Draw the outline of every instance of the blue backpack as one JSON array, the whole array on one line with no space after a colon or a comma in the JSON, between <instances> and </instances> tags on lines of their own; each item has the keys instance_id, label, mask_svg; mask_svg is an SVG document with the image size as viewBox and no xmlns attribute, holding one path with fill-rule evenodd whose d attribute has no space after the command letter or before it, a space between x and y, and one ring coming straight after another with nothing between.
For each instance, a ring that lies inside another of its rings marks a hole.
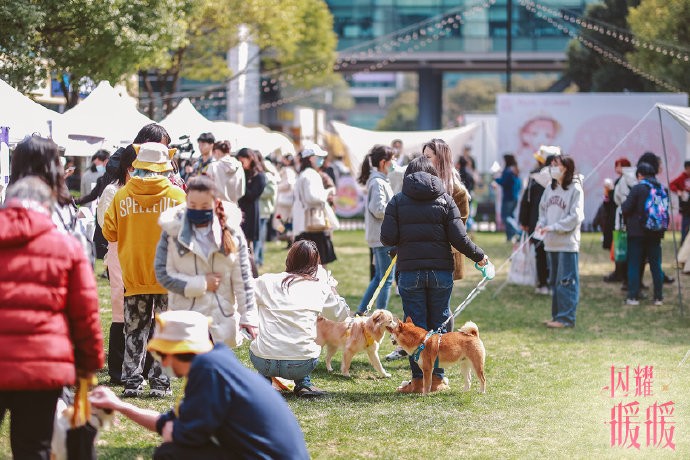
<instances>
[{"instance_id":1,"label":"blue backpack","mask_svg":"<svg viewBox=\"0 0 690 460\"><path fill-rule=\"evenodd\" d=\"M646 179L639 182L650 188L649 194L645 202L645 209L646 215L643 219L644 228L649 231L655 232L666 231L669 225L669 199L666 190L661 186L657 184L653 184Z\"/></svg>"}]
</instances>

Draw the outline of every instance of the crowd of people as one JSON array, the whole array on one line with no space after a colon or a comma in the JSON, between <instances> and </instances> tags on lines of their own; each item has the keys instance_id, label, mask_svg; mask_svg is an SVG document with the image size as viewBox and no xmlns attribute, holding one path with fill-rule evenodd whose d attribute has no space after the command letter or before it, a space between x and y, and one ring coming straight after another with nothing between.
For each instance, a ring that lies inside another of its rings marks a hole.
<instances>
[{"instance_id":1,"label":"crowd of people","mask_svg":"<svg viewBox=\"0 0 690 460\"><path fill-rule=\"evenodd\" d=\"M16 457L44 454L49 447L56 402L64 386L74 385L76 376L90 378L106 364L93 269L94 245L77 229L81 205L94 207L97 234L102 234L112 310L106 366L113 385L122 385L122 398L151 397L164 398L172 395L171 377L186 378L181 402L164 415L123 401L109 387L94 388L90 401L96 407L115 410L163 437L154 458L223 458L225 451L260 453L268 458L308 458L303 436L288 406L275 390L283 378L294 382L294 395L311 399L326 394L310 379L322 350L316 342L317 316L339 321L388 307L393 284L402 301L403 316L426 330L453 331L450 298L455 281L465 278L465 257L481 268L490 262L485 252L471 240L466 225L471 216L472 192L479 181L474 160L466 151L457 160L444 140L431 138L417 155L404 156L402 141L373 146L364 159L357 179L365 190L365 242L370 250L371 279L352 313L326 266L338 260L331 235L338 222L332 206L341 167L325 162L329 154L316 144L306 145L296 157L284 156L275 162L249 147L238 149L206 132L197 139L200 157L189 164L180 164L167 132L158 124L144 126L133 143L112 153L98 151L82 180L82 196L74 201L65 186L74 169L65 169L54 142L34 136L17 145L12 156L10 185L0 215L0 254L10 269L0 276L0 319L12 334L0 338L8 353L0 362L0 418L7 409L12 413L12 449ZM543 324L554 329L575 327L580 291L579 273L580 227L584 220L583 176L578 174L574 159L553 146L544 146L534 154L537 164L523 187L514 155L504 155L505 167L494 179L502 191L501 214L509 241L523 232L534 249L535 292L552 296L552 314ZM624 157L615 162L620 178L607 184L600 217L606 249L613 248L621 234L627 235L626 257L605 280L626 283L628 305L640 303L642 267L649 262L654 284L654 304L664 302L660 241L668 225L668 194L656 178L662 168L658 157L646 152L634 169ZM284 272L258 274L264 262L265 244L271 230L283 236L288 248ZM670 186L682 201L684 239L690 226L690 163ZM410 378L395 390L400 393L422 393L422 371L413 356L409 356ZM431 391L444 391L450 384L438 362L433 370ZM252 371L244 367L231 351L248 340ZM30 339L30 350L18 354L14 341ZM390 360L408 357L400 347L386 357ZM19 361L22 375L8 369Z\"/></svg>"}]
</instances>

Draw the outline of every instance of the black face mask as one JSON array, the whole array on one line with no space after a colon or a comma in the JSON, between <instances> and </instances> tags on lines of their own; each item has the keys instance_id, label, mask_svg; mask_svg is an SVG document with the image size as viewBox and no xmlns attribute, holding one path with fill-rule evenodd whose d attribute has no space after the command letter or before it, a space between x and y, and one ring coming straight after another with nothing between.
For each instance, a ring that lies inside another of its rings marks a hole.
<instances>
[{"instance_id":1,"label":"black face mask","mask_svg":"<svg viewBox=\"0 0 690 460\"><path fill-rule=\"evenodd\" d=\"M187 209L186 213L187 217L191 223L197 225L201 225L209 223L213 218L213 209L203 209L199 210L195 209Z\"/></svg>"}]
</instances>

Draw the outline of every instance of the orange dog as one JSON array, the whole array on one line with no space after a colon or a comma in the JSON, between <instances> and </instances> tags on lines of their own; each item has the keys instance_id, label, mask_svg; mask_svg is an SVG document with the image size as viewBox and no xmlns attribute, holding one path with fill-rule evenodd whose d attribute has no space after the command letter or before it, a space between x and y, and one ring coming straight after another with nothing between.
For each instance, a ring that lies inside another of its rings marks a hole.
<instances>
[{"instance_id":1,"label":"orange dog","mask_svg":"<svg viewBox=\"0 0 690 460\"><path fill-rule=\"evenodd\" d=\"M349 378L349 370L353 355L366 349L371 365L384 377L392 376L385 371L380 361L378 354L379 347L387 328L395 322L393 315L388 310L377 310L369 317L355 317L343 322L335 322L319 316L317 320L317 334L316 343L327 347L326 364L328 372L332 371L331 360L338 349L343 348L343 358L341 364L341 373Z\"/></svg>"},{"instance_id":2,"label":"orange dog","mask_svg":"<svg viewBox=\"0 0 690 460\"><path fill-rule=\"evenodd\" d=\"M410 355L414 355L423 344L425 346L419 353L418 363L423 372L423 383L422 394L430 393L432 382L432 373L437 357L439 362L438 367L443 368L460 361L461 367L465 380L464 391L469 391L471 384L471 367L480 381L480 393L485 393L486 382L484 373L485 351L483 344L479 337L477 325L472 322L467 322L458 331L441 334L433 334L427 338L427 331L414 325L409 316L406 322L401 322L387 327L393 341L403 348Z\"/></svg>"}]
</instances>

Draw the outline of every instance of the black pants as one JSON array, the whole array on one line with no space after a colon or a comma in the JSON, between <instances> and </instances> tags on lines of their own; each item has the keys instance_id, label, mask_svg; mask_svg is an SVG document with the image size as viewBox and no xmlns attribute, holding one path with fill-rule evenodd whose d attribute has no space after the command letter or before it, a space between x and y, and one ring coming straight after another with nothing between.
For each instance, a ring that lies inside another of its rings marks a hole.
<instances>
[{"instance_id":1,"label":"black pants","mask_svg":"<svg viewBox=\"0 0 690 460\"><path fill-rule=\"evenodd\" d=\"M10 436L13 458L25 460L50 460L52 434L57 400L63 389L54 390L34 391L0 391L0 424L2 424L5 414L9 410L11 415L10 428Z\"/></svg>"},{"instance_id":2,"label":"black pants","mask_svg":"<svg viewBox=\"0 0 690 460\"><path fill-rule=\"evenodd\" d=\"M546 251L545 253L543 241L532 239L535 249L536 269L537 273L538 287L543 287L548 286L548 269Z\"/></svg>"},{"instance_id":3,"label":"black pants","mask_svg":"<svg viewBox=\"0 0 690 460\"><path fill-rule=\"evenodd\" d=\"M169 442L161 444L154 452L153 457L154 460L194 460L198 459L211 460L222 460L232 458L227 450L213 444L209 444L204 446L197 446L191 447Z\"/></svg>"}]
</instances>

